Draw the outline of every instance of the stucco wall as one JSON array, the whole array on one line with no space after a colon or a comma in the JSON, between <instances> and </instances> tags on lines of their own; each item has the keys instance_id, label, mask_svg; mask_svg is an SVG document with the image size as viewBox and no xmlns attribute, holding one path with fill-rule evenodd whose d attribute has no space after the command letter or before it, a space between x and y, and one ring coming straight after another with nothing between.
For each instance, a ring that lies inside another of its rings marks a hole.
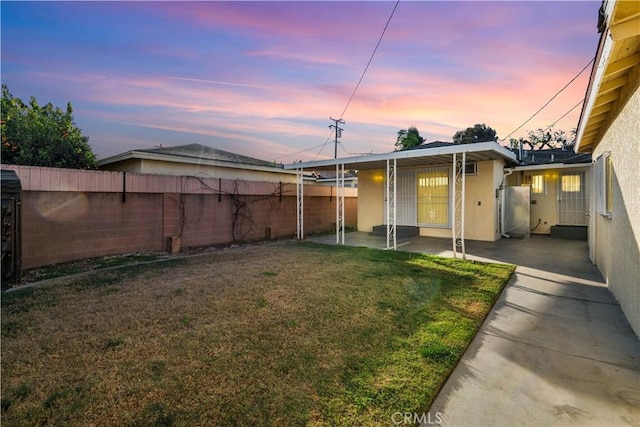
<instances>
[{"instance_id":1,"label":"stucco wall","mask_svg":"<svg viewBox=\"0 0 640 427\"><path fill-rule=\"evenodd\" d=\"M384 190L385 170L359 170L358 175L358 231L371 232L374 226L383 224L384 220L384 214L383 210L384 204Z\"/></svg>"},{"instance_id":2,"label":"stucco wall","mask_svg":"<svg viewBox=\"0 0 640 427\"><path fill-rule=\"evenodd\" d=\"M503 161L486 161L478 163L478 174L466 176L466 195L465 202L466 206L465 235L466 239L493 241L499 238L497 201L495 195L495 191L498 187L502 178ZM358 201L358 227L359 231L371 232L373 226L384 224L384 186L386 170L360 170L359 174ZM451 228L434 228L420 227L420 235L435 237L451 237Z\"/></svg>"},{"instance_id":3,"label":"stucco wall","mask_svg":"<svg viewBox=\"0 0 640 427\"><path fill-rule=\"evenodd\" d=\"M640 152L640 76L635 73L635 84L626 103L606 132L592 154L594 159L606 152L610 152L613 165L613 207L611 219L596 213L595 220L596 225L595 236L595 253L595 260L609 287L616 298L636 334L640 337L640 170L639 166Z\"/></svg>"},{"instance_id":4,"label":"stucco wall","mask_svg":"<svg viewBox=\"0 0 640 427\"><path fill-rule=\"evenodd\" d=\"M496 196L496 190L499 186L499 182L495 182L498 174L502 175L503 165L502 161L485 161L477 163L477 175L470 175L466 176L466 195L465 202L466 206L465 221L465 238L474 240L493 241L499 237L499 232L497 228L497 220L498 214Z\"/></svg>"}]
</instances>

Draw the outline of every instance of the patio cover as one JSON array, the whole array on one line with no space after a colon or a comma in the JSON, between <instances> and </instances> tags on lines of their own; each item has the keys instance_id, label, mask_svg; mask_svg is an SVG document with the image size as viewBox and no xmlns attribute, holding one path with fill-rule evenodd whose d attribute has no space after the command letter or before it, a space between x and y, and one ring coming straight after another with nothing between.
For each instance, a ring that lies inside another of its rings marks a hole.
<instances>
[{"instance_id":1,"label":"patio cover","mask_svg":"<svg viewBox=\"0 0 640 427\"><path fill-rule=\"evenodd\" d=\"M336 243L344 243L344 174L345 168L355 170L386 169L387 248L396 249L395 223L396 218L395 205L396 182L395 177L397 169L452 163L454 173L454 203L452 203L453 224L452 236L455 256L457 252L456 247L460 247L464 258L464 221L465 177L463 165L469 162L504 159L507 163L516 163L516 157L514 153L493 141L468 144L451 144L397 151L386 153L297 163L284 165L284 169L296 169L298 173L297 235L299 239L303 238L303 229L304 215L302 178L304 169L321 170L336 170L338 193L336 208ZM460 220L456 220L456 209L460 214Z\"/></svg>"}]
</instances>

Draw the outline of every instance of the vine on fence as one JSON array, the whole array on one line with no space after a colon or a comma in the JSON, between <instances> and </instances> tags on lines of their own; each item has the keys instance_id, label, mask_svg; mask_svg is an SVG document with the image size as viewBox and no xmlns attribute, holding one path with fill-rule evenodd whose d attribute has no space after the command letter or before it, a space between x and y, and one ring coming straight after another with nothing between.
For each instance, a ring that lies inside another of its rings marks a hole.
<instances>
[{"instance_id":1,"label":"vine on fence","mask_svg":"<svg viewBox=\"0 0 640 427\"><path fill-rule=\"evenodd\" d=\"M231 221L232 227L231 234L234 243L249 240L246 238L256 231L258 224L255 217L256 213L252 206L256 206L261 202L268 202L268 209L259 211L264 215L267 224L271 220L271 216L276 210L275 202L276 198L282 203L282 196L292 194L292 192L284 191L282 183L273 184L272 191L265 194L241 194L240 185L245 180L233 180L232 191L222 191L221 184L217 189L211 186L199 176L185 176L182 181L180 194L177 201L179 214L178 229L178 236L182 238L186 226L198 224L202 218L204 207L204 200L201 201L199 212L196 221L187 221L187 213L185 205L185 192L190 180L196 180L200 185L201 195L210 194L228 197L231 203Z\"/></svg>"}]
</instances>

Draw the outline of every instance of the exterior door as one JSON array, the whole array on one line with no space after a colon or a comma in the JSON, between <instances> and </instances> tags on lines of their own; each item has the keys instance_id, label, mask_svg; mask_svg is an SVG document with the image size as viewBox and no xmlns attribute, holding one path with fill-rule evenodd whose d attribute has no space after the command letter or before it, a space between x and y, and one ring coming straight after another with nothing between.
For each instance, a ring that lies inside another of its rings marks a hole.
<instances>
[{"instance_id":1,"label":"exterior door","mask_svg":"<svg viewBox=\"0 0 640 427\"><path fill-rule=\"evenodd\" d=\"M558 201L557 205L558 209L558 225L587 225L586 204L587 204L586 191L585 172L581 171L579 172L561 172L558 184Z\"/></svg>"},{"instance_id":2,"label":"exterior door","mask_svg":"<svg viewBox=\"0 0 640 427\"><path fill-rule=\"evenodd\" d=\"M401 226L417 226L416 211L416 170L398 170L396 177L396 225ZM385 178L385 194L383 208L384 224L388 223L387 222L386 214L387 186Z\"/></svg>"}]
</instances>

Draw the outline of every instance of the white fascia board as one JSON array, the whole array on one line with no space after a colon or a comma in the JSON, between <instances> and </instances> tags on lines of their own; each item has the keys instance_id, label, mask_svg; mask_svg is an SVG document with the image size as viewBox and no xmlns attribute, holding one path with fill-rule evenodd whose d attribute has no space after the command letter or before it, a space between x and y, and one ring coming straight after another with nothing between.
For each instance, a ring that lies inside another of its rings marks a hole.
<instances>
[{"instance_id":1,"label":"white fascia board","mask_svg":"<svg viewBox=\"0 0 640 427\"><path fill-rule=\"evenodd\" d=\"M472 153L484 151L493 151L505 158L513 161L517 160L515 154L506 148L501 146L494 141L466 144L458 144L450 146L432 148L397 151L386 153L361 156L297 163L284 165L285 169L312 169L315 167L320 167L336 165L351 165L353 169L357 169L358 163L364 163L397 159L417 158L444 155L449 155L465 153Z\"/></svg>"},{"instance_id":2,"label":"white fascia board","mask_svg":"<svg viewBox=\"0 0 640 427\"><path fill-rule=\"evenodd\" d=\"M560 163L554 163L552 164L530 165L518 166L511 168L505 168L505 170L512 171L530 171L535 170L558 169L565 169L588 168L593 164L589 163L566 164Z\"/></svg>"},{"instance_id":3,"label":"white fascia board","mask_svg":"<svg viewBox=\"0 0 640 427\"><path fill-rule=\"evenodd\" d=\"M589 120L590 115L599 92L599 88L602 82L603 75L608 64L609 56L613 46L613 40L609 29L611 22L614 8L616 1L608 0L605 6L606 25L602 37L604 37L604 43L602 49L596 58L593 65L595 72L592 76L587 92L581 115L579 119L579 125L576 137L576 141L574 150L577 154L585 130Z\"/></svg>"}]
</instances>

